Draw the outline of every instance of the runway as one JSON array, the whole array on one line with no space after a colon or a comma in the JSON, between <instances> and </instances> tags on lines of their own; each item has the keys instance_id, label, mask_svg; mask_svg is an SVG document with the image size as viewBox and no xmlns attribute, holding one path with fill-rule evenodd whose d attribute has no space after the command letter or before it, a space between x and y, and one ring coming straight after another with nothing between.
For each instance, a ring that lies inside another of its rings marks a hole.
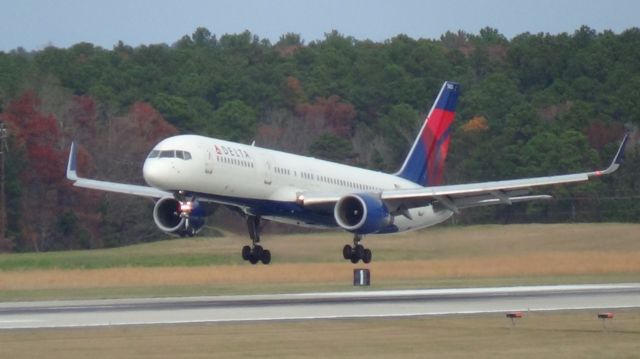
<instances>
[{"instance_id":1,"label":"runway","mask_svg":"<svg viewBox=\"0 0 640 359\"><path fill-rule=\"evenodd\" d=\"M345 318L422 316L437 315L484 313L517 311L541 311L586 309L603 310L608 309L640 307L640 282L627 284L542 286L378 291L367 290L348 292L258 295L173 298L153 298L131 299L0 303L0 329L50 328L194 323Z\"/></svg>"}]
</instances>

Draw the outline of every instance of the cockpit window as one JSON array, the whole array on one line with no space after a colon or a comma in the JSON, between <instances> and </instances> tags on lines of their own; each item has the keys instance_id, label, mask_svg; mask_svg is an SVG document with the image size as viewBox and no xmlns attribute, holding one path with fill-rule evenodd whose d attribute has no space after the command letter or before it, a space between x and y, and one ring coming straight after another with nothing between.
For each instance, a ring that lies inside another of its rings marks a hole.
<instances>
[{"instance_id":1,"label":"cockpit window","mask_svg":"<svg viewBox=\"0 0 640 359\"><path fill-rule=\"evenodd\" d=\"M168 151L161 151L159 157L162 158L171 158L175 157L175 151L171 150L166 150Z\"/></svg>"},{"instance_id":2,"label":"cockpit window","mask_svg":"<svg viewBox=\"0 0 640 359\"><path fill-rule=\"evenodd\" d=\"M190 152L179 150L162 150L164 151L152 150L149 155L148 158L180 158L178 159L188 160L192 159Z\"/></svg>"}]
</instances>

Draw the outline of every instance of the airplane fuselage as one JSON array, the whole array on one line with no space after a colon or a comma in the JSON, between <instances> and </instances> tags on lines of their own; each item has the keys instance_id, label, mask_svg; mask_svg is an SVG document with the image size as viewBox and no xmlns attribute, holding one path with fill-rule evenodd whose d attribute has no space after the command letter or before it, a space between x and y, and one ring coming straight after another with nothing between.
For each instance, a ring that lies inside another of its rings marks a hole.
<instances>
[{"instance_id":1,"label":"airplane fuselage","mask_svg":"<svg viewBox=\"0 0 640 359\"><path fill-rule=\"evenodd\" d=\"M280 222L306 226L331 228L338 227L332 212L326 213L311 210L299 204L301 193L326 193L338 197L352 193L376 193L391 189L414 189L422 187L398 176L312 158L196 135L181 135L165 139L156 145L144 164L143 171L144 179L150 186L170 192L185 191L201 198L242 208L248 214ZM440 223L451 216L453 212L446 210L435 211L431 205L409 209L409 216L394 216L394 222L377 233L392 233L422 228Z\"/></svg>"}]
</instances>

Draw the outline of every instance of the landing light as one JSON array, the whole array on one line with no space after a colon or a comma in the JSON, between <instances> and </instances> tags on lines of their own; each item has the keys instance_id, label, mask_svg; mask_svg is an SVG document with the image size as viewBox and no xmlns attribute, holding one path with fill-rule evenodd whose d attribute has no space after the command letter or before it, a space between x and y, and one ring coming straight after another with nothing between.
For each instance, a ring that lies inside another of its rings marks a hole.
<instances>
[{"instance_id":1,"label":"landing light","mask_svg":"<svg viewBox=\"0 0 640 359\"><path fill-rule=\"evenodd\" d=\"M181 212L191 212L192 208L192 202L190 201L186 201L188 202L181 203L180 208Z\"/></svg>"}]
</instances>

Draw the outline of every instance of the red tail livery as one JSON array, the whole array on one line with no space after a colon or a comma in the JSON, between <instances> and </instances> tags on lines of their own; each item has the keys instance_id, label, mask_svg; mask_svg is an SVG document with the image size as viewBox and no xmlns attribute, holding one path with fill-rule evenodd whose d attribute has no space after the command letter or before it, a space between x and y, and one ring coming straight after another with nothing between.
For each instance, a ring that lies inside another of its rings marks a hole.
<instances>
[{"instance_id":1,"label":"red tail livery","mask_svg":"<svg viewBox=\"0 0 640 359\"><path fill-rule=\"evenodd\" d=\"M460 85L453 82L445 82L418 135L401 169L395 174L423 186L436 186L441 184L445 160L447 155L450 138L451 126L454 120Z\"/></svg>"}]
</instances>

